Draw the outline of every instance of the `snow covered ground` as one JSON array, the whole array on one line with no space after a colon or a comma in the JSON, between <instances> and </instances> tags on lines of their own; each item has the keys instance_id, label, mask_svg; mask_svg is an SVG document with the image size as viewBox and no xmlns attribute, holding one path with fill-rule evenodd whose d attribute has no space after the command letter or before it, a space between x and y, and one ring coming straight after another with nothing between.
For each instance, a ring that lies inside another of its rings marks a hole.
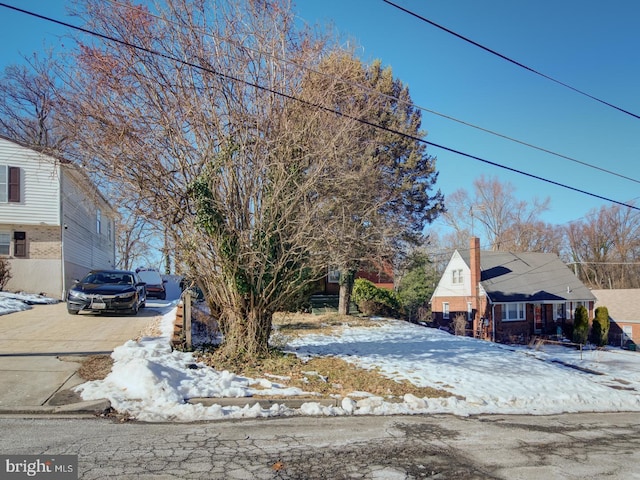
<instances>
[{"instance_id":1,"label":"snow covered ground","mask_svg":"<svg viewBox=\"0 0 640 480\"><path fill-rule=\"evenodd\" d=\"M12 293L0 291L0 315L11 313L13 312L26 310L31 308L31 305L38 304L53 304L58 303L58 300L36 294L16 293Z\"/></svg>"},{"instance_id":2,"label":"snow covered ground","mask_svg":"<svg viewBox=\"0 0 640 480\"><path fill-rule=\"evenodd\" d=\"M338 400L339 407L328 407L311 401L294 410L280 404L264 409L257 400L248 400L245 407L185 403L186 399L198 397L250 397L254 395L307 396L311 393L285 386L286 379L270 378L252 379L198 365L190 353L172 351L169 342L176 308L165 305L163 316L159 319L162 335L124 343L113 352L114 368L104 380L88 382L78 387L84 400L108 398L115 409L143 421L186 421L291 415L331 415L448 413L462 415L497 413L506 414L552 414L565 412L618 411L640 411L640 353L617 349L580 351L562 346L546 346L539 350L501 345L465 337L457 337L441 331L395 320L373 319L375 327L346 327L340 335L309 335L291 341L286 348L303 358L319 355L334 355L365 368L377 368L388 378L405 379L419 386L430 386L453 393L449 398L418 398L408 394L399 402L358 392ZM0 297L0 311L8 300Z\"/></svg>"},{"instance_id":3,"label":"snow covered ground","mask_svg":"<svg viewBox=\"0 0 640 480\"><path fill-rule=\"evenodd\" d=\"M418 386L431 386L453 393L449 398L418 398L407 394L401 403L359 392L339 400L339 407L328 407L310 401L296 411L279 404L263 409L257 400L249 400L245 407L202 406L185 403L185 399L197 397L250 397L254 395L308 396L309 392L285 386L286 379L251 379L197 365L191 353L171 352L168 340L172 328L173 312L168 312L162 320L164 336L128 342L115 350L113 371L105 380L89 382L79 387L84 399L109 398L115 409L146 421L182 421L288 415L328 415L449 413L460 415L491 413L514 414L546 414L587 411L640 411L640 354L616 349L605 351L580 351L560 346L545 347L538 351L520 347L510 347L465 337L457 337L441 331L394 320L374 319L375 327L346 327L339 336L310 335L291 341L286 348L303 358L318 355L334 355L365 368L377 368L390 378L407 380Z\"/></svg>"}]
</instances>

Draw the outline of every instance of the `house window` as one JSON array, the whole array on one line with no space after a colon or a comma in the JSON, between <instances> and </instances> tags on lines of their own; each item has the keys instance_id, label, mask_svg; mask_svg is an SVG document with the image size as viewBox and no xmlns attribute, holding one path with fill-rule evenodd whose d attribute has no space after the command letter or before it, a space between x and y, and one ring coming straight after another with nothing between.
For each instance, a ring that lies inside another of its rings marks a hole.
<instances>
[{"instance_id":1,"label":"house window","mask_svg":"<svg viewBox=\"0 0 640 480\"><path fill-rule=\"evenodd\" d=\"M472 321L473 319L472 311L473 312L472 306L472 302L467 302L467 321Z\"/></svg>"},{"instance_id":2,"label":"house window","mask_svg":"<svg viewBox=\"0 0 640 480\"><path fill-rule=\"evenodd\" d=\"M340 270L336 268L331 267L330 266L328 270L327 281L329 283L335 283L335 284L339 283L340 277Z\"/></svg>"},{"instance_id":3,"label":"house window","mask_svg":"<svg viewBox=\"0 0 640 480\"><path fill-rule=\"evenodd\" d=\"M621 340L622 342L622 346L625 342L630 341L633 339L633 327L629 325L626 325L622 327L623 332Z\"/></svg>"},{"instance_id":4,"label":"house window","mask_svg":"<svg viewBox=\"0 0 640 480\"><path fill-rule=\"evenodd\" d=\"M11 237L10 233L8 233L0 232L0 255L9 255L10 253L10 243Z\"/></svg>"},{"instance_id":5,"label":"house window","mask_svg":"<svg viewBox=\"0 0 640 480\"><path fill-rule=\"evenodd\" d=\"M99 209L97 209L96 214L96 231L99 235L101 232L101 210Z\"/></svg>"},{"instance_id":6,"label":"house window","mask_svg":"<svg viewBox=\"0 0 640 480\"><path fill-rule=\"evenodd\" d=\"M27 256L26 239L26 232L16 231L14 234L14 256L20 258L24 258Z\"/></svg>"},{"instance_id":7,"label":"house window","mask_svg":"<svg viewBox=\"0 0 640 480\"><path fill-rule=\"evenodd\" d=\"M18 203L21 201L20 196L20 167L13 167L5 165L0 165L0 203L8 203L6 202Z\"/></svg>"},{"instance_id":8,"label":"house window","mask_svg":"<svg viewBox=\"0 0 640 480\"><path fill-rule=\"evenodd\" d=\"M524 320L526 319L525 312L525 303L512 303L508 304L501 304L502 316L502 321L513 321Z\"/></svg>"},{"instance_id":9,"label":"house window","mask_svg":"<svg viewBox=\"0 0 640 480\"><path fill-rule=\"evenodd\" d=\"M449 319L449 303L447 302L443 302L442 306L443 308L443 319Z\"/></svg>"},{"instance_id":10,"label":"house window","mask_svg":"<svg viewBox=\"0 0 640 480\"><path fill-rule=\"evenodd\" d=\"M554 320L557 320L565 318L565 304L561 303L559 303L554 305Z\"/></svg>"},{"instance_id":11,"label":"house window","mask_svg":"<svg viewBox=\"0 0 640 480\"><path fill-rule=\"evenodd\" d=\"M463 282L462 269L452 270L452 283L455 284L462 284Z\"/></svg>"}]
</instances>

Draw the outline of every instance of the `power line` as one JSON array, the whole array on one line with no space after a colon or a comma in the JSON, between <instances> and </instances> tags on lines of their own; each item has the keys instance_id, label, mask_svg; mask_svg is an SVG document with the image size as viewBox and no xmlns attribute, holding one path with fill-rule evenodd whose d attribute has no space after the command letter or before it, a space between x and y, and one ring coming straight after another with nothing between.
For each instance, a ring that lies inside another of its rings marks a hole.
<instances>
[{"instance_id":1,"label":"power line","mask_svg":"<svg viewBox=\"0 0 640 480\"><path fill-rule=\"evenodd\" d=\"M406 105L417 109L483 132L534 149L572 162L605 173L639 184L640 180L615 172L539 146L509 136L474 124L437 111L408 102L378 91L365 85L352 81L343 79L338 77L280 57L269 52L265 52L249 46L241 45L245 49L269 57L307 71L320 76L334 80L339 80L346 84L360 89L368 93L374 94L384 98L400 102ZM195 31L199 31L204 35L238 46L239 43L228 38L221 38L220 36L196 27ZM178 26L178 23L156 14L148 12L148 15L160 21ZM103 0L120 7L132 9L136 7L132 5L126 4L116 0Z\"/></svg>"},{"instance_id":2,"label":"power line","mask_svg":"<svg viewBox=\"0 0 640 480\"><path fill-rule=\"evenodd\" d=\"M517 66L544 78L607 106L615 109L630 116L640 119L640 116L583 91L532 68L517 61L456 32L403 7L389 0L381 0L384 2L420 20L452 35L483 50Z\"/></svg>"},{"instance_id":3,"label":"power line","mask_svg":"<svg viewBox=\"0 0 640 480\"><path fill-rule=\"evenodd\" d=\"M263 55L268 56L274 59L321 76L334 80L338 80L367 92L389 99L400 102L404 104L425 112L433 114L446 119L460 124L539 151L605 173L639 184L640 180L577 159L509 136L474 124L440 112L405 101L396 98L390 95L375 90L365 85L352 81L339 78L334 75L323 72L312 68L277 56L269 52L265 52L251 47L242 45L244 49ZM218 36L197 27L194 31L199 31L206 35L235 45L239 45L239 43L227 38L222 38ZM166 23L177 24L176 22L152 13L148 12L149 16ZM122 3L117 0L104 0L122 8L135 8L134 6ZM75 26L56 21L53 19L48 19L49 20L71 28ZM46 20L48 17L42 17L34 13L33 15ZM1 6L12 8L12 7L1 3ZM74 27L76 28L82 31L81 27Z\"/></svg>"},{"instance_id":4,"label":"power line","mask_svg":"<svg viewBox=\"0 0 640 480\"><path fill-rule=\"evenodd\" d=\"M602 200L640 211L640 208L628 204L567 185L482 158L411 135L386 127L376 124L365 119L358 118L318 104L304 100L289 94L282 92L217 71L211 68L204 67L149 48L137 45L94 31L9 5L0 2L0 6L14 10L94 36L115 43L142 51L193 68L210 73L217 76L277 95L289 100L295 101L316 109L320 110L394 134L462 156L535 179L593 197Z\"/></svg>"}]
</instances>

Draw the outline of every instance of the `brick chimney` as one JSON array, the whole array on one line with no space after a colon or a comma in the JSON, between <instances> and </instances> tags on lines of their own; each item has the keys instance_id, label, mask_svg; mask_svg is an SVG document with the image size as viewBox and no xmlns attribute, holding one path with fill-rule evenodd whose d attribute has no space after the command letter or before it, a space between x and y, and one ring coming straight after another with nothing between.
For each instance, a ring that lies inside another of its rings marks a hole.
<instances>
[{"instance_id":1,"label":"brick chimney","mask_svg":"<svg viewBox=\"0 0 640 480\"><path fill-rule=\"evenodd\" d=\"M470 241L470 265L471 277L470 281L472 301L472 308L474 309L475 313L473 317L473 325L474 337L479 330L480 322L480 316L479 287L479 283L481 279L480 252L480 241L478 237L472 237Z\"/></svg>"}]
</instances>

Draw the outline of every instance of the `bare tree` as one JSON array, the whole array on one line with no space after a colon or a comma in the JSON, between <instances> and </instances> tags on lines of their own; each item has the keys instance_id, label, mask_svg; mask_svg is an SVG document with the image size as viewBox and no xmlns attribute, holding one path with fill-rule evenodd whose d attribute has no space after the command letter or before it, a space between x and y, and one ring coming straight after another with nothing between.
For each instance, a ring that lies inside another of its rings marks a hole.
<instances>
[{"instance_id":1,"label":"bare tree","mask_svg":"<svg viewBox=\"0 0 640 480\"><path fill-rule=\"evenodd\" d=\"M358 120L371 108L362 95L345 118L321 107L323 98L339 95L342 82L328 76L323 89L308 88L308 72L297 65L314 66L328 53L325 41L297 28L287 0L255 0L203 2L199 0L169 0L157 7L159 16L154 16L145 6L89 0L81 4L89 28L123 40L119 42L97 41L80 45L76 69L66 79L70 92L64 110L65 127L74 133L75 160L135 197L140 212L146 212L150 221L162 223L176 249L176 261L198 280L225 336L219 355L251 357L267 353L272 313L291 304L303 287L325 273L332 244L351 240L333 228L344 223L339 212L356 198L354 188L379 188L390 176L382 178L383 170L360 154L363 148L348 139L372 137L361 133L367 126ZM375 222L374 207L364 204L356 210L363 218L356 223L350 218L352 229L368 232L368 222ZM385 202L389 200L390 188L379 189ZM384 201L377 201L380 212L384 212Z\"/></svg>"},{"instance_id":2,"label":"bare tree","mask_svg":"<svg viewBox=\"0 0 640 480\"><path fill-rule=\"evenodd\" d=\"M130 270L134 269L136 265L148 265L148 260L152 254L152 244L158 230L153 227L147 219L134 210L122 212L116 225L116 230L118 234L116 237L116 247L117 267L126 270Z\"/></svg>"},{"instance_id":3,"label":"bare tree","mask_svg":"<svg viewBox=\"0 0 640 480\"><path fill-rule=\"evenodd\" d=\"M593 288L640 288L640 219L640 215L637 211L617 205L590 211L583 219L572 223L566 228L566 232L569 249L570 261L574 264L576 272L584 283Z\"/></svg>"},{"instance_id":4,"label":"bare tree","mask_svg":"<svg viewBox=\"0 0 640 480\"><path fill-rule=\"evenodd\" d=\"M561 229L540 221L540 214L549 209L549 197L541 201L534 199L532 203L516 199L515 188L512 184L500 182L497 178L487 178L482 176L474 181L474 192L472 196L462 189L447 197L447 211L444 216L448 226L453 227L458 246L468 245L468 238L481 228L494 250L553 252L559 253Z\"/></svg>"},{"instance_id":5,"label":"bare tree","mask_svg":"<svg viewBox=\"0 0 640 480\"><path fill-rule=\"evenodd\" d=\"M2 77L2 89L0 89L0 133L12 139L32 147L42 149L48 149L53 152L67 140L55 119L55 113L56 103L60 94L60 86L56 78L57 64L50 52L43 56L34 55L29 58L25 58L26 65L13 65L6 67Z\"/></svg>"}]
</instances>

